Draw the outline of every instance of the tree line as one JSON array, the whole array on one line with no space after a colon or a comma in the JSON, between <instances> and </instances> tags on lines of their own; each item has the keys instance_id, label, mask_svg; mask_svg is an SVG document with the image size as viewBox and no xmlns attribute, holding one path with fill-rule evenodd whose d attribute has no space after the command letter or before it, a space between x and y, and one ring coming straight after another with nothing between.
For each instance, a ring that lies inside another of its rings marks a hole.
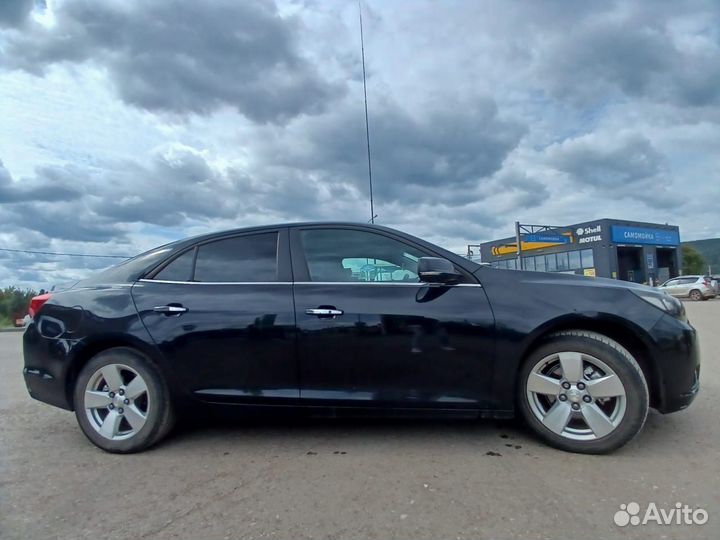
<instances>
[{"instance_id":1,"label":"tree line","mask_svg":"<svg viewBox=\"0 0 720 540\"><path fill-rule=\"evenodd\" d=\"M32 289L22 289L12 286L0 289L0 326L14 326L15 319L22 319L27 313L29 304L32 297L38 295L38 292ZM41 289L40 294L44 293Z\"/></svg>"}]
</instances>

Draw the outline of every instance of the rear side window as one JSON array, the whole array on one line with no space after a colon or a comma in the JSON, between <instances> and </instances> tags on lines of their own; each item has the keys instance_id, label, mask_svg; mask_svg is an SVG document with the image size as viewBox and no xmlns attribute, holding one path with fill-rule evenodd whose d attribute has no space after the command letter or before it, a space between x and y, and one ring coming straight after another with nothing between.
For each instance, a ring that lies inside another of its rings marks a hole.
<instances>
[{"instance_id":1,"label":"rear side window","mask_svg":"<svg viewBox=\"0 0 720 540\"><path fill-rule=\"evenodd\" d=\"M277 281L277 240L279 235L275 232L230 238L200 245L198 251L194 275L194 281L205 282L254 282Z\"/></svg>"},{"instance_id":2,"label":"rear side window","mask_svg":"<svg viewBox=\"0 0 720 540\"><path fill-rule=\"evenodd\" d=\"M194 255L195 252L194 248L187 251L172 261L153 277L154 279L172 281L190 281L192 278Z\"/></svg>"}]
</instances>

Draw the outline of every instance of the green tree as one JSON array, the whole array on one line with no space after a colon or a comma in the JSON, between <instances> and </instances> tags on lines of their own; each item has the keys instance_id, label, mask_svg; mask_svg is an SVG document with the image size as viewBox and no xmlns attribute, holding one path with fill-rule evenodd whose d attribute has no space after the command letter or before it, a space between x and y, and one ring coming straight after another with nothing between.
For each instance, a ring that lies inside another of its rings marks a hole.
<instances>
[{"instance_id":1,"label":"green tree","mask_svg":"<svg viewBox=\"0 0 720 540\"><path fill-rule=\"evenodd\" d=\"M696 249L688 245L682 245L682 258L683 262L682 267L682 273L686 275L689 274L704 274L707 270L707 264L702 254Z\"/></svg>"},{"instance_id":2,"label":"green tree","mask_svg":"<svg viewBox=\"0 0 720 540\"><path fill-rule=\"evenodd\" d=\"M35 291L30 289L26 290L19 289L15 287L7 287L0 290L0 326L12 326L15 319L22 318L27 312L29 304L31 298L37 294Z\"/></svg>"}]
</instances>

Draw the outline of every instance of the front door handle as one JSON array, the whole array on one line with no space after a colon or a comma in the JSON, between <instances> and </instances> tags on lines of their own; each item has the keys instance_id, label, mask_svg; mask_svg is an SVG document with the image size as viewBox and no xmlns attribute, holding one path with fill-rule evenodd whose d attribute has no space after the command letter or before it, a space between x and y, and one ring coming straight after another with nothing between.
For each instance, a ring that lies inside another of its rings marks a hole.
<instances>
[{"instance_id":1,"label":"front door handle","mask_svg":"<svg viewBox=\"0 0 720 540\"><path fill-rule=\"evenodd\" d=\"M188 311L188 308L184 307L180 305L166 305L162 306L157 306L153 308L153 311L160 313L163 313L167 315L179 315Z\"/></svg>"},{"instance_id":2,"label":"front door handle","mask_svg":"<svg viewBox=\"0 0 720 540\"><path fill-rule=\"evenodd\" d=\"M343 315L343 311L338 309L332 308L306 308L306 314L321 317L333 318L337 316Z\"/></svg>"}]
</instances>

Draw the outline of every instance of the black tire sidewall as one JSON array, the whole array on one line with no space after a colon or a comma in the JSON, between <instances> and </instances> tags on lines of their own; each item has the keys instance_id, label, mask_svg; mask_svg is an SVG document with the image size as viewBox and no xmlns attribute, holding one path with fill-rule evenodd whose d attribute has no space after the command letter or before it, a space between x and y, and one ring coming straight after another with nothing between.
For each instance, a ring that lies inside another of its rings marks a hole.
<instances>
[{"instance_id":1,"label":"black tire sidewall","mask_svg":"<svg viewBox=\"0 0 720 540\"><path fill-rule=\"evenodd\" d=\"M158 437L169 413L169 403L166 389L160 374L154 364L138 351L124 347L105 350L94 357L81 369L75 384L74 395L75 412L77 420L83 432L92 443L104 450L115 453L130 453L142 450L153 444ZM86 386L92 375L99 369L110 364L122 364L132 368L143 378L147 386L150 401L150 405L146 421L138 433L128 439L115 441L105 438L95 430L88 419L83 403L83 399Z\"/></svg>"},{"instance_id":2,"label":"black tire sidewall","mask_svg":"<svg viewBox=\"0 0 720 540\"><path fill-rule=\"evenodd\" d=\"M552 446L569 452L596 454L611 452L629 442L641 429L644 424L649 409L649 399L647 385L641 370L637 364L611 345L590 337L561 334L554 336L531 353L527 358L520 372L518 383L518 402L524 419L534 432ZM620 377L626 392L626 408L624 417L619 426L607 436L590 441L577 441L563 437L547 429L531 410L526 391L526 385L530 372L537 362L552 354L566 351L575 351L587 354L597 358L605 363Z\"/></svg>"}]
</instances>

